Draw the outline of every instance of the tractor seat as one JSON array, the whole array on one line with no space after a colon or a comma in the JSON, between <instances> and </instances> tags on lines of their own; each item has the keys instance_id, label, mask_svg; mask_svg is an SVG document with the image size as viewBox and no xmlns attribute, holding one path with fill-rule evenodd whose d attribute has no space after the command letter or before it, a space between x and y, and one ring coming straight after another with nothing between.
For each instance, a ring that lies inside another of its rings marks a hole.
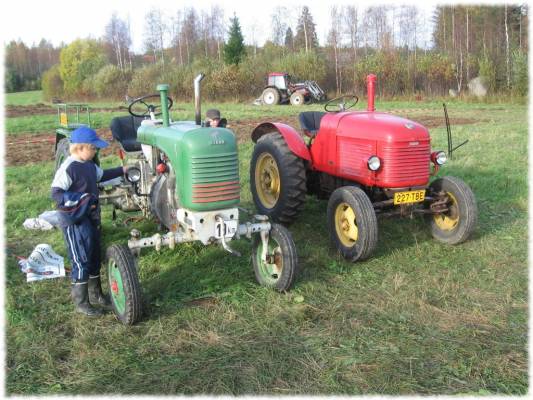
<instances>
[{"instance_id":1,"label":"tractor seat","mask_svg":"<svg viewBox=\"0 0 533 400\"><path fill-rule=\"evenodd\" d=\"M129 116L125 116L123 117L116 117L112 119L110 127L114 139L118 141L126 152L130 152L141 151L141 144L136 140L137 136L137 130L144 118Z\"/></svg>"},{"instance_id":2,"label":"tractor seat","mask_svg":"<svg viewBox=\"0 0 533 400\"><path fill-rule=\"evenodd\" d=\"M304 134L310 137L314 137L318 131L320 127L320 123L322 118L325 114L325 112L306 111L299 114L299 120L300 126Z\"/></svg>"}]
</instances>

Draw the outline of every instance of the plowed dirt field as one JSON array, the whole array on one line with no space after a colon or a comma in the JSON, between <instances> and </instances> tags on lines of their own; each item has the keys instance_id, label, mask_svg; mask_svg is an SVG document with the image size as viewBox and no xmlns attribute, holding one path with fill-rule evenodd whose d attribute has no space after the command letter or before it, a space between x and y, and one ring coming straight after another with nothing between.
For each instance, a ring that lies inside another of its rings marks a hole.
<instances>
[{"instance_id":1,"label":"plowed dirt field","mask_svg":"<svg viewBox=\"0 0 533 400\"><path fill-rule=\"evenodd\" d=\"M5 142L6 165L10 166L54 160L55 138L53 126L49 132L22 134L15 136L6 135ZM260 122L266 122L266 119L231 120L228 127L236 133L239 143L249 140L251 132ZM56 111L43 104L28 106L7 106L7 117L56 113ZM405 117L421 123L428 128L443 127L445 123L443 116L419 115L411 115L405 114ZM117 151L119 147L112 137L111 132L108 128L97 129L98 134L111 144L108 148L104 149L102 155L105 156ZM287 124L299 129L297 114L293 117L278 117L274 121ZM451 126L472 124L481 121L467 118L450 118ZM103 109L99 111L116 111L122 109L119 107L115 109Z\"/></svg>"}]
</instances>

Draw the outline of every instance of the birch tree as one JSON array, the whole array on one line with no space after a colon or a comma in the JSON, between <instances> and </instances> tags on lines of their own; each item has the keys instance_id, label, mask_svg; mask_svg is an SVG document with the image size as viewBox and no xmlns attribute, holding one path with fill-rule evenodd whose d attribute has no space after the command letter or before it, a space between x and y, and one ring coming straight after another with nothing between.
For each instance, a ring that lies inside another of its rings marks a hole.
<instances>
[{"instance_id":1,"label":"birch tree","mask_svg":"<svg viewBox=\"0 0 533 400\"><path fill-rule=\"evenodd\" d=\"M164 38L167 27L163 19L162 11L158 8L152 8L147 14L145 18L144 41L145 50L152 53L154 58L154 62L161 61L163 65L165 64L164 53L164 44L165 46Z\"/></svg>"},{"instance_id":2,"label":"birch tree","mask_svg":"<svg viewBox=\"0 0 533 400\"><path fill-rule=\"evenodd\" d=\"M303 6L302 11L299 18L296 30L296 34L294 38L294 44L296 48L304 48L306 53L310 50L318 47L318 41L315 24L312 16L307 6Z\"/></svg>"},{"instance_id":3,"label":"birch tree","mask_svg":"<svg viewBox=\"0 0 533 400\"><path fill-rule=\"evenodd\" d=\"M335 70L335 79L337 97L342 91L342 77L340 64L339 60L339 56L341 43L341 15L336 5L330 8L331 27L328 36L328 43L333 50Z\"/></svg>"},{"instance_id":4,"label":"birch tree","mask_svg":"<svg viewBox=\"0 0 533 400\"><path fill-rule=\"evenodd\" d=\"M130 54L131 38L127 22L119 18L116 13L113 13L110 20L105 28L104 40L112 50L114 60L116 65L122 70L126 69L128 60Z\"/></svg>"}]
</instances>

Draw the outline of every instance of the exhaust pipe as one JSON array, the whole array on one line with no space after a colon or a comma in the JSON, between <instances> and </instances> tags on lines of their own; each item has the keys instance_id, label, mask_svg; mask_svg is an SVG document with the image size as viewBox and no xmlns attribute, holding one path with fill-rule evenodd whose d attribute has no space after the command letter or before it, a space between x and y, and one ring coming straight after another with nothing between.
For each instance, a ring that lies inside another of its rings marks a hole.
<instances>
[{"instance_id":1,"label":"exhaust pipe","mask_svg":"<svg viewBox=\"0 0 533 400\"><path fill-rule=\"evenodd\" d=\"M206 76L202 73L200 73L194 80L194 85L195 107L195 121L196 125L201 125L201 86L200 84L201 80Z\"/></svg>"},{"instance_id":2,"label":"exhaust pipe","mask_svg":"<svg viewBox=\"0 0 533 400\"><path fill-rule=\"evenodd\" d=\"M376 111L375 110L374 102L375 94L375 84L377 80L377 79L376 75L372 74L368 74L370 75L367 75L367 111L372 112Z\"/></svg>"}]
</instances>

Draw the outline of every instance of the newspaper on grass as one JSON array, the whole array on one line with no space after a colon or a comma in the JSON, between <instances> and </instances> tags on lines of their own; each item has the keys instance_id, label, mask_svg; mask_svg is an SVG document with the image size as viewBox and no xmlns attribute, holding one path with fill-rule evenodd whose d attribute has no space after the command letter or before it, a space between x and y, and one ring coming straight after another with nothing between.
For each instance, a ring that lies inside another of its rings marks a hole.
<instances>
[{"instance_id":1,"label":"newspaper on grass","mask_svg":"<svg viewBox=\"0 0 533 400\"><path fill-rule=\"evenodd\" d=\"M22 259L18 262L22 272L26 273L27 278L27 282L31 282L41 280L61 277L65 277L66 273L65 272L63 257L54 252L50 245L46 244L38 244L27 259Z\"/></svg>"}]
</instances>

